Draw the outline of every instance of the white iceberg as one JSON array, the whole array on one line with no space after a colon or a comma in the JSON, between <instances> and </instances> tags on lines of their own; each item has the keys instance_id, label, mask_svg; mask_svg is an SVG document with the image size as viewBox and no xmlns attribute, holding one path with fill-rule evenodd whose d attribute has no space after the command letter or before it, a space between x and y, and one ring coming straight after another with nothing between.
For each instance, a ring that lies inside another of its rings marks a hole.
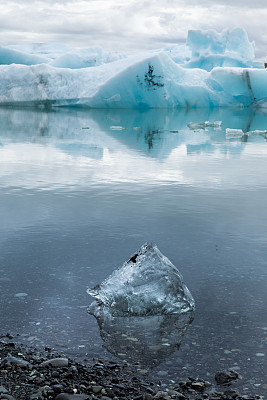
<instances>
[{"instance_id":1,"label":"white iceberg","mask_svg":"<svg viewBox=\"0 0 267 400\"><path fill-rule=\"evenodd\" d=\"M180 273L176 267L159 251L157 247L147 242L127 261L121 267L117 269L105 280L99 285L92 289L88 289L88 293L96 299L89 308L89 312L97 317L107 313L115 317L136 316L145 316L171 314L180 314L193 311L195 307L194 299L186 286Z\"/></svg>"},{"instance_id":2,"label":"white iceberg","mask_svg":"<svg viewBox=\"0 0 267 400\"><path fill-rule=\"evenodd\" d=\"M267 74L264 69L244 68L215 68L210 72L199 69L188 69L176 64L165 52L146 55L132 56L121 60L91 68L78 69L56 68L46 64L26 66L26 65L0 65L0 105L55 106L74 106L94 108L118 108L140 109L161 108L194 108L207 107L212 108L222 106L246 107L260 104L262 108L267 102Z\"/></svg>"},{"instance_id":3,"label":"white iceberg","mask_svg":"<svg viewBox=\"0 0 267 400\"><path fill-rule=\"evenodd\" d=\"M187 45L175 46L142 54L127 56L113 52L104 52L101 48L73 49L64 46L48 45L0 48L0 105L33 106L49 107L72 106L95 108L121 109L182 108L211 108L224 106L267 108L267 74L265 69L254 68L254 46L248 39L246 32L240 29L218 33L214 31L189 31Z\"/></svg>"}]
</instances>

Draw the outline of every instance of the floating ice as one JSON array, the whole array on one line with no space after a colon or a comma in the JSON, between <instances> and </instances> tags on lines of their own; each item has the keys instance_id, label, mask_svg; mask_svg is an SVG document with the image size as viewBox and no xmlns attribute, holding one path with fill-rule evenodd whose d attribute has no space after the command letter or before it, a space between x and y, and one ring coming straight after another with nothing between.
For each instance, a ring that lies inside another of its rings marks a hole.
<instances>
[{"instance_id":1,"label":"floating ice","mask_svg":"<svg viewBox=\"0 0 267 400\"><path fill-rule=\"evenodd\" d=\"M110 126L110 129L113 130L124 130L127 129L121 126Z\"/></svg>"},{"instance_id":2,"label":"floating ice","mask_svg":"<svg viewBox=\"0 0 267 400\"><path fill-rule=\"evenodd\" d=\"M244 135L244 133L242 129L233 129L227 128L226 131L226 138L229 139L235 138L234 139L238 138L242 138Z\"/></svg>"},{"instance_id":3,"label":"floating ice","mask_svg":"<svg viewBox=\"0 0 267 400\"><path fill-rule=\"evenodd\" d=\"M213 123L209 121L204 121L206 122L202 123L189 122L187 126L191 129L194 130L204 130L209 127L214 127L216 129L222 129L220 128L222 121L217 121L213 122Z\"/></svg>"},{"instance_id":4,"label":"floating ice","mask_svg":"<svg viewBox=\"0 0 267 400\"><path fill-rule=\"evenodd\" d=\"M127 261L121 267L117 269L105 280L94 288L86 291L97 300L91 304L89 312L96 316L101 315L106 312L116 317L129 316L142 316L172 314L179 314L194 310L194 302L193 297L184 283L181 275L176 267L159 251L157 247L147 242Z\"/></svg>"},{"instance_id":5,"label":"floating ice","mask_svg":"<svg viewBox=\"0 0 267 400\"><path fill-rule=\"evenodd\" d=\"M236 129L226 128L226 138L229 139L234 139L241 138L246 135L247 136L261 136L266 139L267 139L267 130L257 130L244 132L242 129Z\"/></svg>"},{"instance_id":6,"label":"floating ice","mask_svg":"<svg viewBox=\"0 0 267 400\"><path fill-rule=\"evenodd\" d=\"M267 108L267 73L265 69L253 68L254 52L253 44L249 42L246 32L240 29L218 33L214 31L189 31L187 45L173 46L160 50L151 51L145 54L132 55L127 57L116 53L107 53L98 48L76 50L66 47L54 46L0 48L0 64L13 64L11 65L0 65L0 105L47 106L74 106L94 108L127 108L132 109L167 108L195 108L206 107L211 108L223 106ZM192 54L189 58L190 48Z\"/></svg>"}]
</instances>

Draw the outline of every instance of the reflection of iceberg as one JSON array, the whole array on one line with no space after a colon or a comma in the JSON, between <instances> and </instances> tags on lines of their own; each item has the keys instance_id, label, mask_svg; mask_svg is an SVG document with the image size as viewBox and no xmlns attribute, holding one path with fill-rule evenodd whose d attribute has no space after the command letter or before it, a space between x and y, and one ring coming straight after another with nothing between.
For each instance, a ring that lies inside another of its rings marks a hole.
<instances>
[{"instance_id":1,"label":"reflection of iceberg","mask_svg":"<svg viewBox=\"0 0 267 400\"><path fill-rule=\"evenodd\" d=\"M103 315L97 319L101 336L103 340L105 348L110 352L131 363L140 362L140 365L152 368L158 365L169 357L174 351L178 349L189 325L193 319L193 311L179 315L167 315L143 317L113 317L109 315Z\"/></svg>"},{"instance_id":2,"label":"reflection of iceberg","mask_svg":"<svg viewBox=\"0 0 267 400\"><path fill-rule=\"evenodd\" d=\"M99 160L103 158L103 148L96 145L94 145L83 143L65 143L63 144L57 144L56 147L64 152L73 156L79 157L81 156Z\"/></svg>"},{"instance_id":3,"label":"reflection of iceberg","mask_svg":"<svg viewBox=\"0 0 267 400\"><path fill-rule=\"evenodd\" d=\"M95 316L107 314L118 317L127 316L139 316L173 314L179 314L194 310L194 301L191 294L183 281L183 279L177 268L159 251L157 247L147 242L141 247L139 251L135 254L118 269L117 269L103 282L92 289L88 289L88 293L97 299L90 307L90 312Z\"/></svg>"}]
</instances>

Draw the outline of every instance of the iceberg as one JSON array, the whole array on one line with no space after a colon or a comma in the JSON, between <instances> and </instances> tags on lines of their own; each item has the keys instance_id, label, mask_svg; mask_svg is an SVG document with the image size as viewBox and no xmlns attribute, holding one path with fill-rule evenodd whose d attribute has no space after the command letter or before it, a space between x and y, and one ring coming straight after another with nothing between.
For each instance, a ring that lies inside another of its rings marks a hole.
<instances>
[{"instance_id":1,"label":"iceberg","mask_svg":"<svg viewBox=\"0 0 267 400\"><path fill-rule=\"evenodd\" d=\"M75 49L59 45L12 47L0 48L0 105L5 106L63 107L67 106L106 109L140 109L165 108L174 109L181 108L250 107L263 109L267 107L267 72L262 68L254 68L254 45L248 39L246 31L242 29L235 29L231 31L225 30L220 33L212 30L204 31L189 31L186 45L178 45L145 53L127 56L113 52L108 53L99 48Z\"/></svg>"},{"instance_id":2,"label":"iceberg","mask_svg":"<svg viewBox=\"0 0 267 400\"><path fill-rule=\"evenodd\" d=\"M247 33L243 28L236 28L231 31L225 29L220 34L214 30L191 30L188 32L187 45L191 50L192 52L190 60L185 66L189 68L201 68L210 71L215 67L252 67L255 58L254 49L254 43L249 41Z\"/></svg>"},{"instance_id":3,"label":"iceberg","mask_svg":"<svg viewBox=\"0 0 267 400\"><path fill-rule=\"evenodd\" d=\"M97 300L89 306L89 312L97 317L110 314L114 317L155 316L155 315L182 314L188 312L193 311L195 307L194 299L186 286L180 273L176 267L160 252L158 248L150 243L145 243L134 255L119 268L114 271L110 276L99 285L86 291Z\"/></svg>"},{"instance_id":4,"label":"iceberg","mask_svg":"<svg viewBox=\"0 0 267 400\"><path fill-rule=\"evenodd\" d=\"M263 108L267 101L267 74L264 69L244 68L213 68L210 72L200 69L187 69L177 64L165 53L161 52L156 54L136 55L110 63L103 64L97 67L78 69L56 68L47 64L29 65L0 65L0 105L32 106L45 107L70 106L109 109L116 109L187 108L192 108L228 106L232 106L240 108L259 105Z\"/></svg>"}]
</instances>

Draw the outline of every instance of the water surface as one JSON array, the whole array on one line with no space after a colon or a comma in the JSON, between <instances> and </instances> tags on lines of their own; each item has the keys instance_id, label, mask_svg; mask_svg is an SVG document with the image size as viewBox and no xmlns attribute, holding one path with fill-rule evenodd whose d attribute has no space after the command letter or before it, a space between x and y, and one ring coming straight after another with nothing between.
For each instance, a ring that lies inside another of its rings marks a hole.
<instances>
[{"instance_id":1,"label":"water surface","mask_svg":"<svg viewBox=\"0 0 267 400\"><path fill-rule=\"evenodd\" d=\"M21 334L18 340L37 346L51 346L79 359L119 357L134 362L140 361L140 370L153 366L152 377L162 380L179 380L190 375L213 379L214 372L226 368L235 368L245 378L240 382L243 392L263 393L266 388L266 347L267 325L266 303L267 265L267 145L265 132L252 135L247 132L267 129L267 115L249 110L196 110L191 112L158 110L140 113L126 110L94 111L61 110L50 112L22 109L0 109L0 297L1 333ZM130 325L121 329L121 337L130 343L122 352L118 339L105 341L105 333L113 327L100 331L95 318L87 314L87 307L92 300L86 293L86 289L100 282L127 259L146 241L151 241L178 267L196 302L196 312L194 320L180 340L172 341L177 332L170 321L161 321L158 340L147 360L139 358L140 348L147 339L142 337L143 326L133 331ZM202 123L206 121L222 121L220 129L213 127L192 130L187 126L191 122ZM242 129L245 134L226 135L226 128Z\"/></svg>"}]
</instances>

